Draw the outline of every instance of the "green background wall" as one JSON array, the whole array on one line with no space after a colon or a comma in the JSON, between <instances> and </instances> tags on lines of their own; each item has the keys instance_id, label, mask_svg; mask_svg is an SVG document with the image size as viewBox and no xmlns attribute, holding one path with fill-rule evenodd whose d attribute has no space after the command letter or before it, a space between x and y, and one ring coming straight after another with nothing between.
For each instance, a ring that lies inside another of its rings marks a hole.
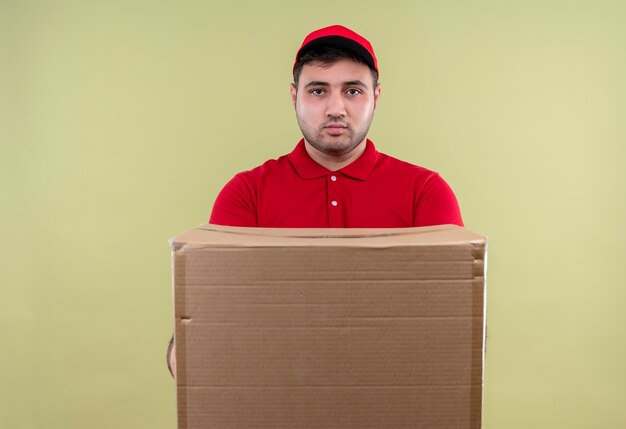
<instances>
[{"instance_id":1,"label":"green background wall","mask_svg":"<svg viewBox=\"0 0 626 429\"><path fill-rule=\"evenodd\" d=\"M622 1L319 1L315 2L251 1L15 1L0 1L0 238L1 289L0 302L0 428L175 428L175 391L163 358L172 323L168 237L207 220L217 191L233 174L290 151L300 137L288 93L293 55L307 31L339 22L365 34L375 45L381 66L382 97L370 135L381 151L439 171L456 190L468 229L489 235L488 324L484 428L626 428L626 262L626 191L626 4Z\"/></svg>"}]
</instances>

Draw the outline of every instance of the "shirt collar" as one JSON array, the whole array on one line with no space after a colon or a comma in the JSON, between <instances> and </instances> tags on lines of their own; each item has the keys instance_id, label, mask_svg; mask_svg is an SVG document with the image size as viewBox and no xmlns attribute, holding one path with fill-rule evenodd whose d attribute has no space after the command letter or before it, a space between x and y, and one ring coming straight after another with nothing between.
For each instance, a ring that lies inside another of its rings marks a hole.
<instances>
[{"instance_id":1,"label":"shirt collar","mask_svg":"<svg viewBox=\"0 0 626 429\"><path fill-rule=\"evenodd\" d=\"M330 173L331 171L316 162L307 154L303 138L301 139L294 150L287 156L296 171L303 179L312 179L322 177ZM377 162L379 154L371 140L367 139L365 149L361 156L351 163L338 171L352 178L363 181L371 174Z\"/></svg>"}]
</instances>

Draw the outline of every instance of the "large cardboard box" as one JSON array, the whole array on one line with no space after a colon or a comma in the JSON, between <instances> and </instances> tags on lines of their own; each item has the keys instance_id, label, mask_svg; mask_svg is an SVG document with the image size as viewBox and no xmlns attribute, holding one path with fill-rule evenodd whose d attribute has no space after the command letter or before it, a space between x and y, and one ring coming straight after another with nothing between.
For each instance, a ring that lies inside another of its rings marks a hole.
<instances>
[{"instance_id":1,"label":"large cardboard box","mask_svg":"<svg viewBox=\"0 0 626 429\"><path fill-rule=\"evenodd\" d=\"M485 328L485 238L457 226L399 229L278 229L234 228L205 225L172 238L174 279L178 422L180 428L356 428L446 428L481 428Z\"/></svg>"}]
</instances>

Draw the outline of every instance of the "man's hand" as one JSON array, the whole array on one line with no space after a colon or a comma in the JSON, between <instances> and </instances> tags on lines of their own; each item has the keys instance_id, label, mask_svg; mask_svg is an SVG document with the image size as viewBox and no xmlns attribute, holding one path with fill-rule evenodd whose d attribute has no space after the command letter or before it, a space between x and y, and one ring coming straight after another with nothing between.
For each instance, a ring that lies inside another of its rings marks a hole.
<instances>
[{"instance_id":1,"label":"man's hand","mask_svg":"<svg viewBox=\"0 0 626 429\"><path fill-rule=\"evenodd\" d=\"M174 379L176 378L176 348L173 334L169 343L166 357L167 363L168 368Z\"/></svg>"}]
</instances>

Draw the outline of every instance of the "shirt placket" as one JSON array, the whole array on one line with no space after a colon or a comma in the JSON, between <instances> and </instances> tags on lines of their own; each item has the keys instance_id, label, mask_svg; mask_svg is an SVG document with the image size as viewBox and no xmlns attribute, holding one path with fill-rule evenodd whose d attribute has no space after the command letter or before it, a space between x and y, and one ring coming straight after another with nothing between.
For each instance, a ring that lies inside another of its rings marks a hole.
<instances>
[{"instance_id":1,"label":"shirt placket","mask_svg":"<svg viewBox=\"0 0 626 429\"><path fill-rule=\"evenodd\" d=\"M329 227L334 228L340 228L344 227L343 214L344 209L343 205L344 201L341 200L340 183L341 178L337 173L332 173L327 176L328 195L327 199L329 218Z\"/></svg>"}]
</instances>

